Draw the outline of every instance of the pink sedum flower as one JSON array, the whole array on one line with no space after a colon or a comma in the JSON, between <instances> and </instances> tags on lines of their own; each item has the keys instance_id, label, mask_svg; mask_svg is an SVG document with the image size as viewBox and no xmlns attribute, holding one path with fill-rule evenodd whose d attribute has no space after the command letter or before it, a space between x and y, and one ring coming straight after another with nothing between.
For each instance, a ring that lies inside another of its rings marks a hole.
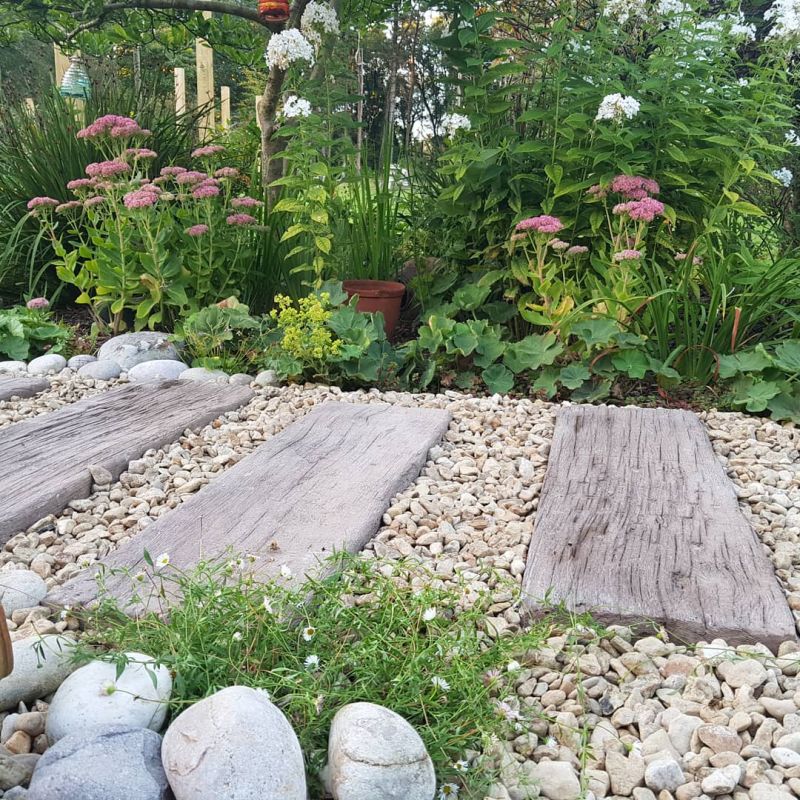
<instances>
[{"instance_id":1,"label":"pink sedum flower","mask_svg":"<svg viewBox=\"0 0 800 800\"><path fill-rule=\"evenodd\" d=\"M257 223L257 219L250 215L245 213L239 213L228 216L226 219L227 224L235 226L245 226L252 225Z\"/></svg>"},{"instance_id":2,"label":"pink sedum flower","mask_svg":"<svg viewBox=\"0 0 800 800\"><path fill-rule=\"evenodd\" d=\"M26 306L28 309L35 310L46 310L50 305L49 301L43 297L36 297L38 298L33 298L26 302Z\"/></svg>"},{"instance_id":3,"label":"pink sedum flower","mask_svg":"<svg viewBox=\"0 0 800 800\"><path fill-rule=\"evenodd\" d=\"M686 260L688 256L688 254L684 252L679 252L681 253L676 253L674 257L676 261L682 262ZM691 259L694 266L699 266L703 264L703 257L695 256Z\"/></svg>"},{"instance_id":4,"label":"pink sedum flower","mask_svg":"<svg viewBox=\"0 0 800 800\"><path fill-rule=\"evenodd\" d=\"M196 224L186 229L185 232L188 236L195 237L199 237L204 235L210 231L209 226L205 224Z\"/></svg>"},{"instance_id":5,"label":"pink sedum flower","mask_svg":"<svg viewBox=\"0 0 800 800\"><path fill-rule=\"evenodd\" d=\"M77 133L77 138L95 138L107 135L117 138L123 138L138 135L149 135L150 131L141 128L137 122L131 118L113 114L100 117Z\"/></svg>"},{"instance_id":6,"label":"pink sedum flower","mask_svg":"<svg viewBox=\"0 0 800 800\"><path fill-rule=\"evenodd\" d=\"M59 204L55 209L55 213L62 213L82 207L83 204L80 201L74 200Z\"/></svg>"},{"instance_id":7,"label":"pink sedum flower","mask_svg":"<svg viewBox=\"0 0 800 800\"><path fill-rule=\"evenodd\" d=\"M240 176L239 170L233 167L223 167L216 170L214 174L215 178L236 178Z\"/></svg>"},{"instance_id":8,"label":"pink sedum flower","mask_svg":"<svg viewBox=\"0 0 800 800\"><path fill-rule=\"evenodd\" d=\"M129 193L124 196L123 201L125 206L130 209L146 208L151 207L157 203L159 198L158 194L151 189L140 189Z\"/></svg>"},{"instance_id":9,"label":"pink sedum flower","mask_svg":"<svg viewBox=\"0 0 800 800\"><path fill-rule=\"evenodd\" d=\"M660 187L658 183L652 179L636 176L618 175L612 181L610 187L611 191L621 194L628 199L633 200L640 200L660 192Z\"/></svg>"},{"instance_id":10,"label":"pink sedum flower","mask_svg":"<svg viewBox=\"0 0 800 800\"><path fill-rule=\"evenodd\" d=\"M257 208L263 206L264 203L254 198L245 196L231 199L231 205L235 208Z\"/></svg>"},{"instance_id":11,"label":"pink sedum flower","mask_svg":"<svg viewBox=\"0 0 800 800\"><path fill-rule=\"evenodd\" d=\"M224 152L225 148L220 145L207 145L196 149L190 154L194 158L210 157L218 154Z\"/></svg>"},{"instance_id":12,"label":"pink sedum flower","mask_svg":"<svg viewBox=\"0 0 800 800\"><path fill-rule=\"evenodd\" d=\"M85 208L92 208L100 205L106 202L106 198L100 195L96 195L86 199L83 204Z\"/></svg>"},{"instance_id":13,"label":"pink sedum flower","mask_svg":"<svg viewBox=\"0 0 800 800\"><path fill-rule=\"evenodd\" d=\"M528 218L518 222L515 228L518 231L533 231L537 233L542 233L555 234L562 230L564 226L560 219L549 215L541 215L534 217Z\"/></svg>"},{"instance_id":14,"label":"pink sedum flower","mask_svg":"<svg viewBox=\"0 0 800 800\"><path fill-rule=\"evenodd\" d=\"M85 169L86 173L90 178L103 177L113 177L130 172L130 167L127 163L117 160L109 160L111 161L98 162L87 165Z\"/></svg>"},{"instance_id":15,"label":"pink sedum flower","mask_svg":"<svg viewBox=\"0 0 800 800\"><path fill-rule=\"evenodd\" d=\"M654 220L656 216L662 216L665 208L663 203L650 197L646 197L640 200L633 200L623 203L618 204L613 207L613 213L617 215L627 215L633 220L650 222Z\"/></svg>"},{"instance_id":16,"label":"pink sedum flower","mask_svg":"<svg viewBox=\"0 0 800 800\"><path fill-rule=\"evenodd\" d=\"M569 243L562 240L556 238L549 241L548 244L549 247L558 252L564 251L569 248Z\"/></svg>"},{"instance_id":17,"label":"pink sedum flower","mask_svg":"<svg viewBox=\"0 0 800 800\"><path fill-rule=\"evenodd\" d=\"M153 150L148 148L129 148L125 151L128 156L138 159L152 159L157 157L157 153Z\"/></svg>"},{"instance_id":18,"label":"pink sedum flower","mask_svg":"<svg viewBox=\"0 0 800 800\"><path fill-rule=\"evenodd\" d=\"M207 173L196 171L185 171L176 175L176 182L181 185L191 185L200 183L209 178Z\"/></svg>"},{"instance_id":19,"label":"pink sedum flower","mask_svg":"<svg viewBox=\"0 0 800 800\"><path fill-rule=\"evenodd\" d=\"M80 178L67 182L66 187L70 190L75 191L85 189L93 188L95 184L95 180L88 178Z\"/></svg>"},{"instance_id":20,"label":"pink sedum flower","mask_svg":"<svg viewBox=\"0 0 800 800\"><path fill-rule=\"evenodd\" d=\"M220 189L216 186L209 184L203 183L193 190L192 197L196 199L206 199L216 197L220 195Z\"/></svg>"},{"instance_id":21,"label":"pink sedum flower","mask_svg":"<svg viewBox=\"0 0 800 800\"><path fill-rule=\"evenodd\" d=\"M178 166L167 166L162 168L160 172L160 176L164 177L168 177L175 176L185 173L189 171L184 167Z\"/></svg>"},{"instance_id":22,"label":"pink sedum flower","mask_svg":"<svg viewBox=\"0 0 800 800\"><path fill-rule=\"evenodd\" d=\"M589 248L585 246L579 245L574 245L569 248L566 252L568 256L577 256L582 255L588 253Z\"/></svg>"},{"instance_id":23,"label":"pink sedum flower","mask_svg":"<svg viewBox=\"0 0 800 800\"><path fill-rule=\"evenodd\" d=\"M44 196L36 197L29 200L27 204L28 210L33 210L39 208L54 208L59 205L59 201L53 198Z\"/></svg>"},{"instance_id":24,"label":"pink sedum flower","mask_svg":"<svg viewBox=\"0 0 800 800\"><path fill-rule=\"evenodd\" d=\"M630 261L642 259L642 251L631 249L626 249L614 254L613 259L615 262Z\"/></svg>"}]
</instances>

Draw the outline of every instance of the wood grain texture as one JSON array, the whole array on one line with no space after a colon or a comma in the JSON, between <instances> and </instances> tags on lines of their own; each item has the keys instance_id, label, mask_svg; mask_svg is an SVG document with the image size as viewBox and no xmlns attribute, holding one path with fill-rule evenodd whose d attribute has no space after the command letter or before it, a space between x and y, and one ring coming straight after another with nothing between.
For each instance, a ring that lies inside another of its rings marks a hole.
<instances>
[{"instance_id":1,"label":"wood grain texture","mask_svg":"<svg viewBox=\"0 0 800 800\"><path fill-rule=\"evenodd\" d=\"M0 401L7 400L13 397L25 398L30 397L40 392L50 388L50 382L44 378L24 377L0 377Z\"/></svg>"},{"instance_id":2,"label":"wood grain texture","mask_svg":"<svg viewBox=\"0 0 800 800\"><path fill-rule=\"evenodd\" d=\"M185 429L201 427L222 413L248 402L254 393L249 388L187 381L172 381L156 384L131 385L91 397L35 418L18 422L0 431L0 544L47 514L60 512L72 499L89 497L92 481L87 465L100 465L109 470L115 480L129 463L150 448L156 448L177 440Z\"/></svg>"},{"instance_id":3,"label":"wood grain texture","mask_svg":"<svg viewBox=\"0 0 800 800\"><path fill-rule=\"evenodd\" d=\"M702 422L691 412L627 408L570 406L559 412L523 581L527 607L536 612L544 598L578 612L590 611L603 621L632 625L647 619L661 623L679 640L692 641L722 637L730 644L761 642L773 646L796 637L793 617L761 543L739 509L734 487L716 458Z\"/></svg>"},{"instance_id":4,"label":"wood grain texture","mask_svg":"<svg viewBox=\"0 0 800 800\"><path fill-rule=\"evenodd\" d=\"M382 517L391 500L418 476L430 448L445 434L451 417L447 411L428 409L411 409L381 404L353 404L331 401L315 409L264 444L193 497L146 528L141 534L109 555L103 566L111 568L147 569L142 556L145 549L155 558L164 551L170 555L170 564L181 569L190 568L199 561L247 554L256 557L252 570L260 576L275 576L285 564L298 580L316 569L320 561L336 551L359 552L377 531ZM96 569L89 568L46 598L53 604L87 604L97 596ZM130 594L131 578L106 573L105 586L122 599Z\"/></svg>"}]
</instances>

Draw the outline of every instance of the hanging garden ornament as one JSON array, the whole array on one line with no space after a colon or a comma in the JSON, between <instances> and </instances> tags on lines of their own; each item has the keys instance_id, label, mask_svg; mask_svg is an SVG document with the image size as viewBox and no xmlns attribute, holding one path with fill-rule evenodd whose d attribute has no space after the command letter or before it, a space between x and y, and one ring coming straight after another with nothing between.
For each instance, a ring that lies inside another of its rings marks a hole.
<instances>
[{"instance_id":1,"label":"hanging garden ornament","mask_svg":"<svg viewBox=\"0 0 800 800\"><path fill-rule=\"evenodd\" d=\"M277 23L287 21L290 15L290 11L289 0L259 0L258 7L260 16L268 21Z\"/></svg>"},{"instance_id":2,"label":"hanging garden ornament","mask_svg":"<svg viewBox=\"0 0 800 800\"><path fill-rule=\"evenodd\" d=\"M84 59L80 56L74 55L69 58L70 64L63 76L60 88L60 93L63 97L67 97L85 99L90 99L91 95L91 83Z\"/></svg>"}]
</instances>

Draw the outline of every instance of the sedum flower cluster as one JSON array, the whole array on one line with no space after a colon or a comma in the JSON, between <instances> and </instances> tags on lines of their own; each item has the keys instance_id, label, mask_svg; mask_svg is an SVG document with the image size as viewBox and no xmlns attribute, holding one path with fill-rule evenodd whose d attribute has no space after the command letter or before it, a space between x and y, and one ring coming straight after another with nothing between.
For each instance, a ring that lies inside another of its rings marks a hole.
<instances>
[{"instance_id":1,"label":"sedum flower cluster","mask_svg":"<svg viewBox=\"0 0 800 800\"><path fill-rule=\"evenodd\" d=\"M800 39L800 0L775 0L774 4L764 13L764 18L772 23L772 29L768 35L773 38L782 39Z\"/></svg>"}]
</instances>

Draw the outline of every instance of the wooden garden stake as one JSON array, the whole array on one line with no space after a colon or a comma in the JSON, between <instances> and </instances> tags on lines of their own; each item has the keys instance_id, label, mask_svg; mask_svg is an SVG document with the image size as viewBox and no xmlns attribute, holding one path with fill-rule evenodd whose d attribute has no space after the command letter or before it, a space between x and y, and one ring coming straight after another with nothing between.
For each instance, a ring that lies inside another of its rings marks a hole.
<instances>
[{"instance_id":1,"label":"wooden garden stake","mask_svg":"<svg viewBox=\"0 0 800 800\"><path fill-rule=\"evenodd\" d=\"M174 75L175 97L175 106L176 116L183 116L186 112L186 76L184 68L174 68Z\"/></svg>"},{"instance_id":2,"label":"wooden garden stake","mask_svg":"<svg viewBox=\"0 0 800 800\"><path fill-rule=\"evenodd\" d=\"M221 116L220 123L222 128L226 129L230 126L231 118L231 109L230 86L221 86L220 92L221 108Z\"/></svg>"},{"instance_id":3,"label":"wooden garden stake","mask_svg":"<svg viewBox=\"0 0 800 800\"><path fill-rule=\"evenodd\" d=\"M205 40L198 38L196 42L197 99L197 108L206 107L206 112L200 120L199 132L200 140L205 141L212 132L215 126L213 50ZM211 19L211 12L203 12L203 16L207 19Z\"/></svg>"}]
</instances>

